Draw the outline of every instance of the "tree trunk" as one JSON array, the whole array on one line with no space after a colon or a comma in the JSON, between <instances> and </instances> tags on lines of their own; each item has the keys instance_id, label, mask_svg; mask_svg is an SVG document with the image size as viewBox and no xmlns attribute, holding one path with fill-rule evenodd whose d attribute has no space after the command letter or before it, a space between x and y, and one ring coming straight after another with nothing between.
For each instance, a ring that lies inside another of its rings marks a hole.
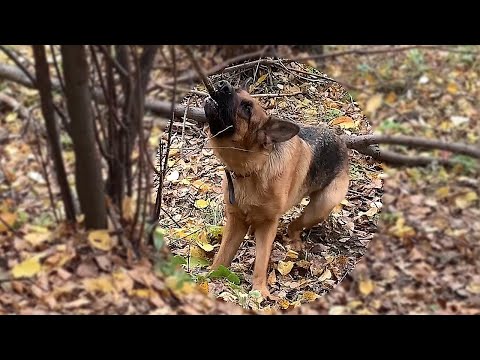
<instances>
[{"instance_id":1,"label":"tree trunk","mask_svg":"<svg viewBox=\"0 0 480 360\"><path fill-rule=\"evenodd\" d=\"M50 147L57 180L60 190L65 212L66 219L71 222L75 222L75 214L71 192L68 183L62 155L57 126L55 118L54 107L51 91L52 87L49 72L48 64L46 58L45 49L43 45L33 45L33 50L35 62L35 68L37 85L40 95L42 113L44 118L47 131L48 140Z\"/></svg>"},{"instance_id":2,"label":"tree trunk","mask_svg":"<svg viewBox=\"0 0 480 360\"><path fill-rule=\"evenodd\" d=\"M83 45L62 45L61 49L66 90L67 106L71 122L72 137L76 159L75 164L75 170L76 186L82 211L85 215L85 223L87 228L99 229L106 228L107 224L104 188L101 172L101 163L97 152L94 133L94 124L91 109L91 96L88 84L89 74L85 49Z\"/></svg>"}]
</instances>

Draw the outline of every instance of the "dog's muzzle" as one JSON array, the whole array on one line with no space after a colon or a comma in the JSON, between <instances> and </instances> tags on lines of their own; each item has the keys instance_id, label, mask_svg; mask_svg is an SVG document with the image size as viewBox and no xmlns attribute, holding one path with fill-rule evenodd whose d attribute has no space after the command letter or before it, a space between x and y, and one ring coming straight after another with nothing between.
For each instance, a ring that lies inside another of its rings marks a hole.
<instances>
[{"instance_id":1,"label":"dog's muzzle","mask_svg":"<svg viewBox=\"0 0 480 360\"><path fill-rule=\"evenodd\" d=\"M211 134L215 136L218 134L220 136L224 136L231 135L234 131L234 115L235 117L234 101L235 91L231 84L227 81L222 80L216 84L216 93L209 97L205 101L204 108L205 114L209 124Z\"/></svg>"}]
</instances>

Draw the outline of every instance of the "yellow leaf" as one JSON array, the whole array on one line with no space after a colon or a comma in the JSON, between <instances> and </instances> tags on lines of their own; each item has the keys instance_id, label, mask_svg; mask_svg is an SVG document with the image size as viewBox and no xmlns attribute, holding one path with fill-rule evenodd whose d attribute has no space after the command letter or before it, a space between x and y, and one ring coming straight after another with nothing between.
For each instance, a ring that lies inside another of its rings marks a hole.
<instances>
[{"instance_id":1,"label":"yellow leaf","mask_svg":"<svg viewBox=\"0 0 480 360\"><path fill-rule=\"evenodd\" d=\"M361 280L359 284L359 290L362 295L367 296L374 290L375 286L372 280Z\"/></svg>"},{"instance_id":2,"label":"yellow leaf","mask_svg":"<svg viewBox=\"0 0 480 360\"><path fill-rule=\"evenodd\" d=\"M293 250L288 250L288 252L286 254L286 258L297 259L298 259L298 252L297 252Z\"/></svg>"},{"instance_id":3,"label":"yellow leaf","mask_svg":"<svg viewBox=\"0 0 480 360\"><path fill-rule=\"evenodd\" d=\"M96 231L91 231L88 237L89 242L92 247L105 251L107 251L111 250L113 246L113 242L108 232L108 230L94 230Z\"/></svg>"},{"instance_id":4,"label":"yellow leaf","mask_svg":"<svg viewBox=\"0 0 480 360\"><path fill-rule=\"evenodd\" d=\"M375 206L374 206L372 207L366 212L363 214L369 217L371 217L378 213L378 208Z\"/></svg>"},{"instance_id":5,"label":"yellow leaf","mask_svg":"<svg viewBox=\"0 0 480 360\"><path fill-rule=\"evenodd\" d=\"M349 206L351 205L347 199L344 199L339 203L345 206Z\"/></svg>"},{"instance_id":6,"label":"yellow leaf","mask_svg":"<svg viewBox=\"0 0 480 360\"><path fill-rule=\"evenodd\" d=\"M215 248L210 244L198 241L197 242L198 246L202 249L207 252L210 252Z\"/></svg>"},{"instance_id":7,"label":"yellow leaf","mask_svg":"<svg viewBox=\"0 0 480 360\"><path fill-rule=\"evenodd\" d=\"M198 283L198 287L200 291L201 292L207 295L209 292L209 286L207 281L205 281L203 282L199 284Z\"/></svg>"},{"instance_id":8,"label":"yellow leaf","mask_svg":"<svg viewBox=\"0 0 480 360\"><path fill-rule=\"evenodd\" d=\"M344 306L332 306L329 310L328 314L331 315L341 315L345 313L346 307Z\"/></svg>"},{"instance_id":9,"label":"yellow leaf","mask_svg":"<svg viewBox=\"0 0 480 360\"><path fill-rule=\"evenodd\" d=\"M451 189L447 186L445 186L437 189L435 193L437 198L440 199L442 199L448 196L449 196L450 190Z\"/></svg>"},{"instance_id":10,"label":"yellow leaf","mask_svg":"<svg viewBox=\"0 0 480 360\"><path fill-rule=\"evenodd\" d=\"M471 203L477 200L478 196L476 192L472 191L468 192L468 193L455 197L455 204L457 207L461 209L465 209L469 207Z\"/></svg>"},{"instance_id":11,"label":"yellow leaf","mask_svg":"<svg viewBox=\"0 0 480 360\"><path fill-rule=\"evenodd\" d=\"M267 280L268 284L272 286L273 285L277 282L275 271L276 270L272 270L269 275Z\"/></svg>"},{"instance_id":12,"label":"yellow leaf","mask_svg":"<svg viewBox=\"0 0 480 360\"><path fill-rule=\"evenodd\" d=\"M263 75L259 78L255 84L255 87L259 85L263 82L264 82L268 75L269 74L265 74Z\"/></svg>"},{"instance_id":13,"label":"yellow leaf","mask_svg":"<svg viewBox=\"0 0 480 360\"><path fill-rule=\"evenodd\" d=\"M331 122L330 125L338 125L343 128L351 128L355 127L355 124L353 119L347 116L341 116L339 117L338 117Z\"/></svg>"},{"instance_id":14,"label":"yellow leaf","mask_svg":"<svg viewBox=\"0 0 480 360\"><path fill-rule=\"evenodd\" d=\"M41 265L39 261L39 257L38 255L29 258L18 264L14 266L11 271L13 278L27 278L32 277L38 273L41 269Z\"/></svg>"},{"instance_id":15,"label":"yellow leaf","mask_svg":"<svg viewBox=\"0 0 480 360\"><path fill-rule=\"evenodd\" d=\"M385 102L390 105L394 104L397 99L397 97L395 93L395 91L394 93L393 91L389 93L385 99Z\"/></svg>"},{"instance_id":16,"label":"yellow leaf","mask_svg":"<svg viewBox=\"0 0 480 360\"><path fill-rule=\"evenodd\" d=\"M413 228L409 226L405 226L405 220L403 217L399 217L396 222L395 226L389 229L389 232L400 239L414 236L416 232Z\"/></svg>"},{"instance_id":17,"label":"yellow leaf","mask_svg":"<svg viewBox=\"0 0 480 360\"><path fill-rule=\"evenodd\" d=\"M452 83L449 83L447 87L447 91L451 94L455 94L458 93L458 87L456 83L450 82Z\"/></svg>"},{"instance_id":18,"label":"yellow leaf","mask_svg":"<svg viewBox=\"0 0 480 360\"><path fill-rule=\"evenodd\" d=\"M290 261L285 262L280 260L277 267L278 271L283 275L285 275L289 274L293 267L294 263Z\"/></svg>"},{"instance_id":19,"label":"yellow leaf","mask_svg":"<svg viewBox=\"0 0 480 360\"><path fill-rule=\"evenodd\" d=\"M84 279L82 283L85 290L91 294L100 293L112 293L116 292L114 285L110 276L105 276L94 278Z\"/></svg>"},{"instance_id":20,"label":"yellow leaf","mask_svg":"<svg viewBox=\"0 0 480 360\"><path fill-rule=\"evenodd\" d=\"M366 106L365 111L369 116L375 113L382 104L383 100L383 94L376 94L370 98L367 102Z\"/></svg>"},{"instance_id":21,"label":"yellow leaf","mask_svg":"<svg viewBox=\"0 0 480 360\"><path fill-rule=\"evenodd\" d=\"M119 271L117 271L111 275L113 275L113 283L117 291L121 291L125 290L127 292L125 293L130 293L133 289L134 285L134 281L133 280L127 273Z\"/></svg>"},{"instance_id":22,"label":"yellow leaf","mask_svg":"<svg viewBox=\"0 0 480 360\"><path fill-rule=\"evenodd\" d=\"M480 283L470 283L466 288L466 290L473 294L477 295L480 294Z\"/></svg>"},{"instance_id":23,"label":"yellow leaf","mask_svg":"<svg viewBox=\"0 0 480 360\"><path fill-rule=\"evenodd\" d=\"M43 233L39 232L37 233L30 233L26 235L25 236L25 240L33 246L37 246L50 239L50 234L48 233Z\"/></svg>"},{"instance_id":24,"label":"yellow leaf","mask_svg":"<svg viewBox=\"0 0 480 360\"><path fill-rule=\"evenodd\" d=\"M277 301L279 302L278 303L281 309L285 309L284 310L289 308L290 304L291 303L287 300L285 299L281 299Z\"/></svg>"},{"instance_id":25,"label":"yellow leaf","mask_svg":"<svg viewBox=\"0 0 480 360\"><path fill-rule=\"evenodd\" d=\"M9 123L14 121L17 120L18 116L16 112L12 112L8 114L5 118L5 122Z\"/></svg>"},{"instance_id":26,"label":"yellow leaf","mask_svg":"<svg viewBox=\"0 0 480 360\"><path fill-rule=\"evenodd\" d=\"M132 197L126 196L125 196L122 202L122 208L123 218L128 221L130 221L133 219L134 211L133 213L134 208L133 201Z\"/></svg>"},{"instance_id":27,"label":"yellow leaf","mask_svg":"<svg viewBox=\"0 0 480 360\"><path fill-rule=\"evenodd\" d=\"M147 289L135 289L130 292L131 295L134 296L141 298L145 298L148 299L151 295L151 290Z\"/></svg>"},{"instance_id":28,"label":"yellow leaf","mask_svg":"<svg viewBox=\"0 0 480 360\"><path fill-rule=\"evenodd\" d=\"M14 213L8 212L4 212L0 213L0 218L4 221L0 221L0 232L4 232L8 230L10 229L4 224L4 222L9 225L7 226L13 227L14 223L15 224L17 217L18 216Z\"/></svg>"},{"instance_id":29,"label":"yellow leaf","mask_svg":"<svg viewBox=\"0 0 480 360\"><path fill-rule=\"evenodd\" d=\"M204 259L206 258L206 254L204 250L198 246L194 245L190 247L190 256L197 258L201 258Z\"/></svg>"},{"instance_id":30,"label":"yellow leaf","mask_svg":"<svg viewBox=\"0 0 480 360\"><path fill-rule=\"evenodd\" d=\"M332 275L330 270L328 269L327 268L319 278L319 281L324 281L330 279L331 279Z\"/></svg>"},{"instance_id":31,"label":"yellow leaf","mask_svg":"<svg viewBox=\"0 0 480 360\"><path fill-rule=\"evenodd\" d=\"M211 190L211 186L202 181L203 180L197 179L199 180L195 180L192 184L194 187L200 190L200 192L204 192L203 193L210 191L208 190Z\"/></svg>"},{"instance_id":32,"label":"yellow leaf","mask_svg":"<svg viewBox=\"0 0 480 360\"><path fill-rule=\"evenodd\" d=\"M303 300L308 301L306 302L311 302L315 300L320 297L320 296L315 293L311 291L305 291L302 296Z\"/></svg>"},{"instance_id":33,"label":"yellow leaf","mask_svg":"<svg viewBox=\"0 0 480 360\"><path fill-rule=\"evenodd\" d=\"M209 204L209 202L207 200L199 199L195 201L195 207L199 209L203 209L207 207Z\"/></svg>"}]
</instances>

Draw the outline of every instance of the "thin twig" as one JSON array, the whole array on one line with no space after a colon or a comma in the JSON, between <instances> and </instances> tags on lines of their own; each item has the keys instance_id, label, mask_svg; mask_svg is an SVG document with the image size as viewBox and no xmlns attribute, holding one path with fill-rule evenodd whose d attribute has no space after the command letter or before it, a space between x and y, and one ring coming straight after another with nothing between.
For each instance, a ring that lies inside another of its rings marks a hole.
<instances>
[{"instance_id":1,"label":"thin twig","mask_svg":"<svg viewBox=\"0 0 480 360\"><path fill-rule=\"evenodd\" d=\"M56 54L55 52L54 45L50 45L50 49L52 56L53 61L55 70L57 75L57 79L59 80L60 87L63 94L65 95L65 86L62 74L61 73L60 68L58 62L56 58Z\"/></svg>"},{"instance_id":2,"label":"thin twig","mask_svg":"<svg viewBox=\"0 0 480 360\"><path fill-rule=\"evenodd\" d=\"M199 76L201 80L204 84L210 96L214 97L216 93L216 91L211 81L207 76L204 70L200 65L194 55L192 49L188 46L182 46L183 51L184 50L195 69Z\"/></svg>"},{"instance_id":3,"label":"thin twig","mask_svg":"<svg viewBox=\"0 0 480 360\"><path fill-rule=\"evenodd\" d=\"M183 148L185 132L185 127L187 115L188 109L190 105L191 98L189 98L186 105L183 120L181 136L181 140L180 147ZM181 150L181 156L183 156L183 150Z\"/></svg>"},{"instance_id":4,"label":"thin twig","mask_svg":"<svg viewBox=\"0 0 480 360\"><path fill-rule=\"evenodd\" d=\"M128 78L129 74L127 70L113 57L109 51L105 46L106 45L96 45L103 54L108 61L112 64L119 73L121 75L124 77Z\"/></svg>"},{"instance_id":5,"label":"thin twig","mask_svg":"<svg viewBox=\"0 0 480 360\"><path fill-rule=\"evenodd\" d=\"M270 49L271 45L267 45L260 50L249 53L244 54L228 59L221 63L214 66L205 73L208 75L212 75L220 72L230 65L245 60L253 58L257 58L262 56ZM198 79L198 73L194 71L190 71L190 72L184 75L179 77L176 79L177 83L182 82L194 81ZM174 79L171 79L165 82L167 85L173 84Z\"/></svg>"}]
</instances>

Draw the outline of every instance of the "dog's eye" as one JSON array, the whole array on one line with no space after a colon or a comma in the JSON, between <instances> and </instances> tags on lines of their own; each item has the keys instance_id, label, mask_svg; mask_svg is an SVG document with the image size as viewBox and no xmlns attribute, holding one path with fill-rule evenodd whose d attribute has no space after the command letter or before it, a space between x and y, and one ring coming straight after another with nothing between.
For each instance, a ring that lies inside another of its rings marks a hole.
<instances>
[{"instance_id":1,"label":"dog's eye","mask_svg":"<svg viewBox=\"0 0 480 360\"><path fill-rule=\"evenodd\" d=\"M242 110L247 116L247 118L250 118L251 116L253 105L251 102L244 101L243 100L241 104Z\"/></svg>"}]
</instances>

